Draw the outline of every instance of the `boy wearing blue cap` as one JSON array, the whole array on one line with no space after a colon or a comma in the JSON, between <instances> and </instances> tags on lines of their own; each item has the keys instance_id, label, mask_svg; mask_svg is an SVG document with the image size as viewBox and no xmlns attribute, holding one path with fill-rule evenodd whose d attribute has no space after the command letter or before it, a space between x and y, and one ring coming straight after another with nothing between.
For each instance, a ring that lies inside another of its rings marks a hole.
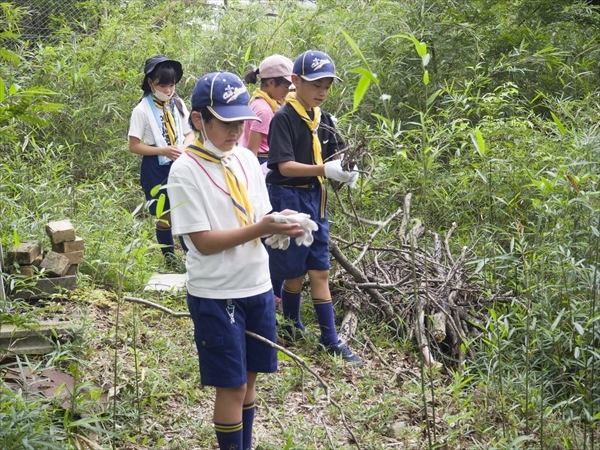
<instances>
[{"instance_id":1,"label":"boy wearing blue cap","mask_svg":"<svg viewBox=\"0 0 600 450\"><path fill-rule=\"evenodd\" d=\"M332 354L341 356L347 362L362 366L362 360L350 350L347 345L339 340L336 332L333 307L329 286L329 226L326 208L326 190L323 178L330 178L352 187L356 184L358 173L343 171L339 153L344 147L331 116L321 110L320 106L326 98L334 79L339 79L335 73L334 63L328 55L322 52L311 50L305 52L296 59L293 68L292 81L296 89L295 94L288 96L287 102L273 117L268 137L269 151L268 167L272 171L266 177L271 203L276 211L288 208L310 215L311 219L317 222L319 229L313 234L314 240L310 247L290 245L287 249L268 248L271 278L284 280L281 298L283 315L294 326L284 325L284 333L291 338L306 335L300 316L301 289L304 278L308 272L313 304L321 332L320 343Z\"/></svg>"},{"instance_id":2,"label":"boy wearing blue cap","mask_svg":"<svg viewBox=\"0 0 600 450\"><path fill-rule=\"evenodd\" d=\"M273 294L268 271L268 255L259 237L272 234L299 237L305 233L297 223L277 223L275 215L266 215L272 210L261 168L254 154L236 145L242 132L245 120L260 120L248 106L249 96L246 88L238 77L228 72L216 72L201 76L192 93L190 123L199 136L174 163L169 178L168 190L172 206L173 234L182 236L189 249L186 260L187 274L187 304L194 323L194 336L198 351L202 384L217 387L213 418L219 449L251 449L256 377L258 372L269 373L277 370L277 353L272 347L244 333L248 330L276 343L276 325Z\"/></svg>"}]
</instances>

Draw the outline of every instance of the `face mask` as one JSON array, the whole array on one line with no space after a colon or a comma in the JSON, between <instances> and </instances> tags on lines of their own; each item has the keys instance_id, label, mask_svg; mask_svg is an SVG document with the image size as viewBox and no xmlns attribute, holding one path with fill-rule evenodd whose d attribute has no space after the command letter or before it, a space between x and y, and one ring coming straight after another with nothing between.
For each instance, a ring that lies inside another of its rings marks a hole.
<instances>
[{"instance_id":1,"label":"face mask","mask_svg":"<svg viewBox=\"0 0 600 450\"><path fill-rule=\"evenodd\" d=\"M166 94L158 90L154 85L150 83L149 85L152 92L152 95L158 100L162 102L166 102L169 101L174 93L174 91L169 95Z\"/></svg>"},{"instance_id":2,"label":"face mask","mask_svg":"<svg viewBox=\"0 0 600 450\"><path fill-rule=\"evenodd\" d=\"M160 101L163 102L169 101L171 98L173 94L169 95L157 90L156 89L153 93L154 97Z\"/></svg>"},{"instance_id":3,"label":"face mask","mask_svg":"<svg viewBox=\"0 0 600 450\"><path fill-rule=\"evenodd\" d=\"M202 136L203 140L203 145L205 149L217 155L222 157L228 154L228 152L225 152L216 147L210 140L207 135L205 131L205 127L206 125L203 119L201 119L202 121L203 126L200 132Z\"/></svg>"}]
</instances>

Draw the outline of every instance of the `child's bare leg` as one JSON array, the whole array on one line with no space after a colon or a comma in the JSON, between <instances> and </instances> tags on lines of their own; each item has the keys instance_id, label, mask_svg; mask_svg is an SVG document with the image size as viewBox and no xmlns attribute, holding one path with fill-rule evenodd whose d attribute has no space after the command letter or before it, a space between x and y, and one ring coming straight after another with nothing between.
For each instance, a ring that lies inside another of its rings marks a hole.
<instances>
[{"instance_id":1,"label":"child's bare leg","mask_svg":"<svg viewBox=\"0 0 600 450\"><path fill-rule=\"evenodd\" d=\"M247 391L247 383L242 386L233 388L216 388L216 396L213 420L217 423L231 424L241 422L242 418L242 407Z\"/></svg>"}]
</instances>

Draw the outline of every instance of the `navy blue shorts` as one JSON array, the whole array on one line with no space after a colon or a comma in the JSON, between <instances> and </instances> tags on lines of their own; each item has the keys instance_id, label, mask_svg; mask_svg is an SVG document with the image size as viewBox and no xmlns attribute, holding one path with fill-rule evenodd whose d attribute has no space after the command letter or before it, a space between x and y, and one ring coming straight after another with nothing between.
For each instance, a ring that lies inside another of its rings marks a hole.
<instances>
[{"instance_id":1,"label":"navy blue shorts","mask_svg":"<svg viewBox=\"0 0 600 450\"><path fill-rule=\"evenodd\" d=\"M226 388L240 387L247 382L247 372L274 373L277 369L277 350L244 333L246 329L276 343L276 323L273 290L261 294L251 297L225 300L221 299L212 299L196 297L188 293L187 298L188 307L194 324L194 336L198 352L201 381L202 385ZM235 323L231 322L230 313L234 315Z\"/></svg>"},{"instance_id":2,"label":"navy blue shorts","mask_svg":"<svg viewBox=\"0 0 600 450\"><path fill-rule=\"evenodd\" d=\"M159 196L164 195L165 197L165 203L163 209L164 212L170 209L170 204L166 188L161 190L154 196L152 196L151 192L157 185L167 185L171 164L161 166L158 163L158 157L153 155L154 156L143 156L140 171L140 183L144 192L147 201L155 200L149 205L149 211L152 216L156 216L156 209Z\"/></svg>"},{"instance_id":3,"label":"navy blue shorts","mask_svg":"<svg viewBox=\"0 0 600 450\"><path fill-rule=\"evenodd\" d=\"M318 183L305 188L297 188L274 185L268 186L270 201L274 211L281 211L285 209L289 209L308 214L318 224L319 229L313 233L314 241L310 247L297 246L293 237L287 250L273 249L267 246L271 278L280 280L293 279L303 276L310 270L330 270L329 241L329 225L327 213L324 218L320 220L321 192L321 187Z\"/></svg>"}]
</instances>

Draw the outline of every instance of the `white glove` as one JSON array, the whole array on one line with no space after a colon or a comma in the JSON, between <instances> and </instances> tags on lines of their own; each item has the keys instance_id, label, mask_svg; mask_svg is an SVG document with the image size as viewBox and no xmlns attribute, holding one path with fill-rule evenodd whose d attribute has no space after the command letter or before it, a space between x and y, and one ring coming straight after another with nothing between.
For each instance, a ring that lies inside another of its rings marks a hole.
<instances>
[{"instance_id":1,"label":"white glove","mask_svg":"<svg viewBox=\"0 0 600 450\"><path fill-rule=\"evenodd\" d=\"M344 184L351 188L351 189L355 187L357 183L359 175L358 169L358 165L355 165L350 173L351 177L351 179L345 183Z\"/></svg>"},{"instance_id":2,"label":"white glove","mask_svg":"<svg viewBox=\"0 0 600 450\"><path fill-rule=\"evenodd\" d=\"M318 225L314 221L310 219L310 215L302 213L288 215L284 215L277 213L273 213L274 221L280 223L298 223L304 231L304 235L295 238L297 246L303 245L308 247L313 243L314 239L312 232L318 230ZM288 246L289 244L289 237L282 235L274 235L264 241L273 248L280 248L284 250L288 247L286 246L285 248L273 246L280 242L283 237L288 238Z\"/></svg>"},{"instance_id":3,"label":"white glove","mask_svg":"<svg viewBox=\"0 0 600 450\"><path fill-rule=\"evenodd\" d=\"M285 250L289 247L290 241L290 237L285 235L279 234L275 234L265 239L265 244L269 245L272 248L276 249Z\"/></svg>"},{"instance_id":4,"label":"white glove","mask_svg":"<svg viewBox=\"0 0 600 450\"><path fill-rule=\"evenodd\" d=\"M351 181L353 177L354 172L347 172L342 168L340 159L336 159L325 163L325 175L326 177L343 183L347 183ZM356 177L359 175L356 173Z\"/></svg>"}]
</instances>

